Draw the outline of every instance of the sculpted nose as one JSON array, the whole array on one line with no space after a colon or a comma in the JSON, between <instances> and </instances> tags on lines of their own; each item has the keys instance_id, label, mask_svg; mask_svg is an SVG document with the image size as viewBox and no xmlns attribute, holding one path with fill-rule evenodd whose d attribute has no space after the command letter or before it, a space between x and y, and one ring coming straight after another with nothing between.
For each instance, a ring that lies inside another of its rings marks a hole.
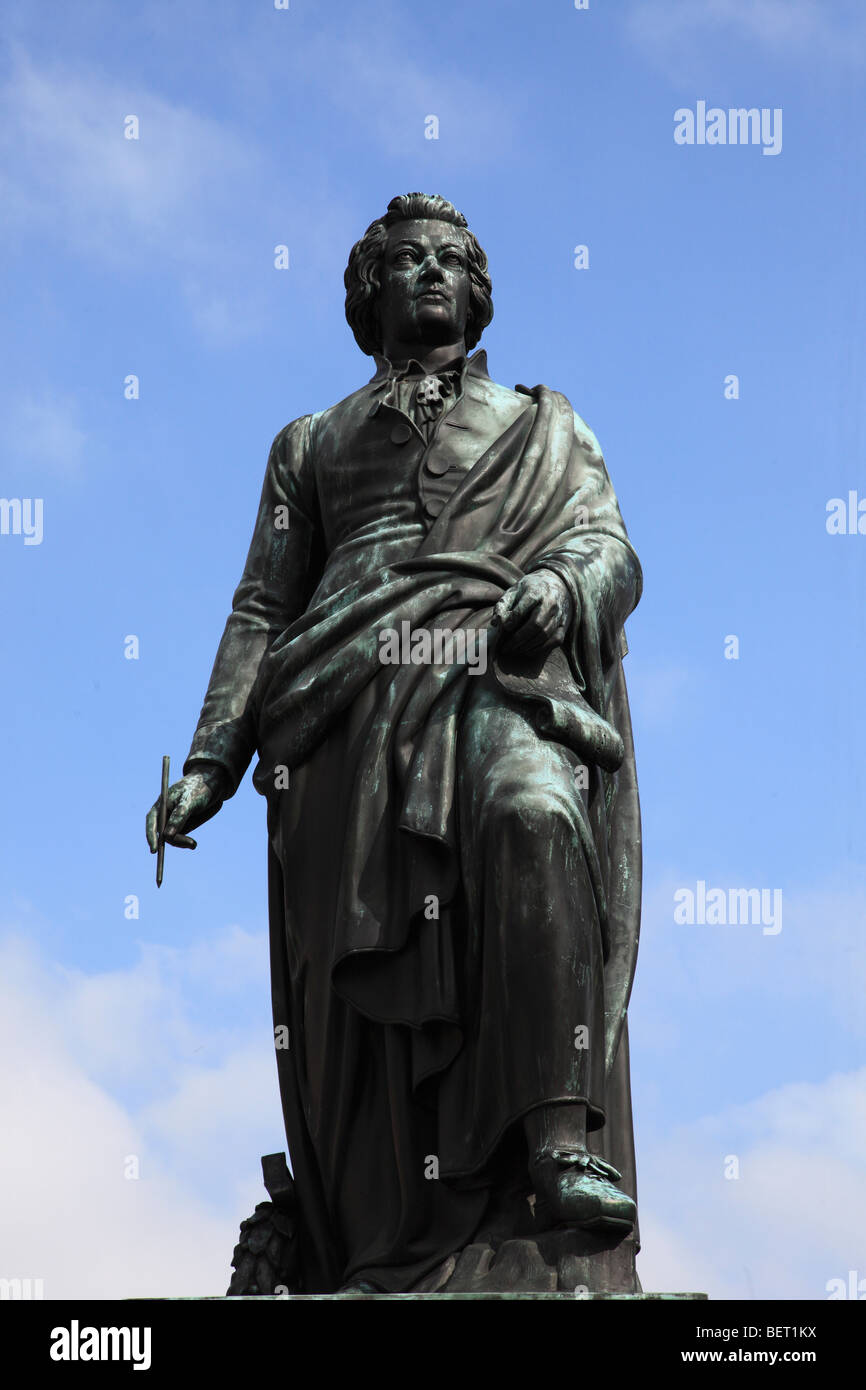
<instances>
[{"instance_id":1,"label":"sculpted nose","mask_svg":"<svg viewBox=\"0 0 866 1390\"><path fill-rule=\"evenodd\" d=\"M427 257L422 264L419 275L419 280L426 281L442 281L444 278L444 273L439 263L431 253Z\"/></svg>"}]
</instances>

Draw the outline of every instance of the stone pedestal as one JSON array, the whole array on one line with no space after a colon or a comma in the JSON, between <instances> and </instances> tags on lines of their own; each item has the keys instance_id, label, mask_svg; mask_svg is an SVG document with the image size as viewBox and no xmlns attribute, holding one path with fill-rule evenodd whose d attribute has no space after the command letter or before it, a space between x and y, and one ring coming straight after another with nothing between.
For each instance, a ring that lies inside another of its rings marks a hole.
<instances>
[{"instance_id":1,"label":"stone pedestal","mask_svg":"<svg viewBox=\"0 0 866 1390\"><path fill-rule=\"evenodd\" d=\"M642 1292L636 1271L634 1238L608 1237L577 1230L559 1230L501 1242L474 1244L448 1259L414 1288L412 1293L564 1293L573 1297L597 1293L633 1295Z\"/></svg>"},{"instance_id":2,"label":"stone pedestal","mask_svg":"<svg viewBox=\"0 0 866 1390\"><path fill-rule=\"evenodd\" d=\"M292 1302L323 1301L499 1301L563 1301L570 1302L601 1301L632 1302L664 1302L707 1301L708 1295L702 1292L668 1292L662 1293L644 1292L633 1294L601 1293L575 1294L549 1292L458 1292L373 1294L356 1292L321 1295L247 1295L224 1298L210 1296L202 1300L170 1300L175 1301L209 1301L213 1298L223 1302L261 1301Z\"/></svg>"},{"instance_id":3,"label":"stone pedestal","mask_svg":"<svg viewBox=\"0 0 866 1390\"><path fill-rule=\"evenodd\" d=\"M451 1254L406 1293L386 1294L351 1288L336 1294L317 1295L300 1293L298 1253L298 1214L293 1182L283 1153L263 1157L263 1175L271 1201L257 1206L255 1214L241 1225L241 1237L233 1256L234 1272L227 1296L234 1298L255 1297L328 1298L442 1298L704 1299L704 1293L643 1294L636 1269L637 1240L634 1234L602 1234L570 1227L548 1229L533 1200L517 1203L518 1216L506 1205L492 1212L472 1244Z\"/></svg>"}]
</instances>

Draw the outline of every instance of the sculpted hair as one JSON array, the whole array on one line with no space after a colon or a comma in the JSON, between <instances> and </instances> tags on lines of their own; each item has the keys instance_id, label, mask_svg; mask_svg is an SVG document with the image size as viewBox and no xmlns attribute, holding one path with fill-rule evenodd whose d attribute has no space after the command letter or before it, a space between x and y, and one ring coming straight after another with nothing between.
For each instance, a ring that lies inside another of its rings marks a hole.
<instances>
[{"instance_id":1,"label":"sculpted hair","mask_svg":"<svg viewBox=\"0 0 866 1390\"><path fill-rule=\"evenodd\" d=\"M440 196L413 192L392 199L384 216L371 223L363 237L353 246L344 276L346 291L345 314L361 352L369 355L382 350L377 304L382 264L389 228L399 221L430 219L451 223L462 230L470 277L470 300L465 338L467 350L474 348L493 316L492 288L486 255L468 226L465 217L448 201Z\"/></svg>"}]
</instances>

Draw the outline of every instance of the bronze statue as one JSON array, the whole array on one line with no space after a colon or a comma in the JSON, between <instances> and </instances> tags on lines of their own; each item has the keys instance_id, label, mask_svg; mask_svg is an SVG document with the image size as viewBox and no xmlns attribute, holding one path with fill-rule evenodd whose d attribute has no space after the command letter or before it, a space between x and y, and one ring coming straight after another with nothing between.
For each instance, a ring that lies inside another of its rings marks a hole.
<instances>
[{"instance_id":1,"label":"bronze statue","mask_svg":"<svg viewBox=\"0 0 866 1390\"><path fill-rule=\"evenodd\" d=\"M362 351L375 359L375 376L352 396L281 429L270 452L255 530L181 780L168 789L164 842L180 846L233 795L256 749L255 786L268 800L273 1005L278 1068L293 1179L283 1193L283 1236L293 1239L292 1289L304 1292L564 1288L635 1291L636 1209L626 1012L634 969L640 910L640 814L623 666L625 620L640 600L641 576L595 436L559 392L495 384L476 345L493 312L486 257L462 215L443 198L415 193L396 198L350 252L345 314ZM158 849L158 802L147 819L150 849Z\"/></svg>"}]
</instances>

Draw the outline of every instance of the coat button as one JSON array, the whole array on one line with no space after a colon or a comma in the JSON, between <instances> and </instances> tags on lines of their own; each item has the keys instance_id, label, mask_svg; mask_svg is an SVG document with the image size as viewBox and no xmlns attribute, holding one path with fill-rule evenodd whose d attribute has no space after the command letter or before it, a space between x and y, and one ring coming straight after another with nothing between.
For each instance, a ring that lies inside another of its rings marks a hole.
<instances>
[{"instance_id":1,"label":"coat button","mask_svg":"<svg viewBox=\"0 0 866 1390\"><path fill-rule=\"evenodd\" d=\"M435 476L439 476L445 474L448 470L450 466L450 461L448 457L440 453L432 455L427 459L425 466L428 471Z\"/></svg>"},{"instance_id":2,"label":"coat button","mask_svg":"<svg viewBox=\"0 0 866 1390\"><path fill-rule=\"evenodd\" d=\"M432 517L438 517L445 505L445 499L435 497L431 497L425 501L425 509L428 515Z\"/></svg>"},{"instance_id":3,"label":"coat button","mask_svg":"<svg viewBox=\"0 0 866 1390\"><path fill-rule=\"evenodd\" d=\"M403 445L411 438L412 432L410 425L404 422L398 422L393 426L390 436L391 442L396 445Z\"/></svg>"}]
</instances>

